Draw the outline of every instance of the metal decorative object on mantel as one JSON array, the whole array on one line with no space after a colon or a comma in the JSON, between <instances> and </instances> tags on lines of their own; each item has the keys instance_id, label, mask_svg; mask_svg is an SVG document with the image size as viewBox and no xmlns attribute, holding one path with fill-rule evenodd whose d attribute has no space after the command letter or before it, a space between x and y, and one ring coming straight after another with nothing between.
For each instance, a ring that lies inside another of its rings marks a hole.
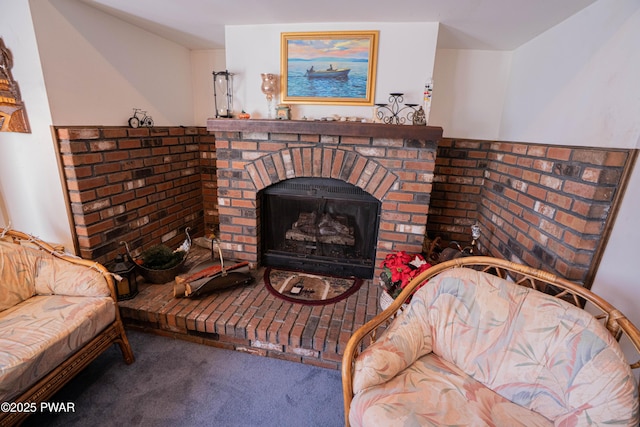
<instances>
[{"instance_id":1,"label":"metal decorative object on mantel","mask_svg":"<svg viewBox=\"0 0 640 427\"><path fill-rule=\"evenodd\" d=\"M389 103L385 104L379 103L375 104L376 106L375 119L380 122L386 124L419 124L426 125L426 120L420 120L420 116L424 117L424 112L421 107L417 109L418 104L407 103L403 103L403 93L390 93L389 99ZM420 110L423 113L420 115Z\"/></svg>"},{"instance_id":2,"label":"metal decorative object on mantel","mask_svg":"<svg viewBox=\"0 0 640 427\"><path fill-rule=\"evenodd\" d=\"M215 118L231 118L233 115L233 73L231 73L227 70L218 72L213 71L214 96L215 110Z\"/></svg>"},{"instance_id":3,"label":"metal decorative object on mantel","mask_svg":"<svg viewBox=\"0 0 640 427\"><path fill-rule=\"evenodd\" d=\"M154 123L152 117L147 115L147 111L144 111L138 108L133 108L134 114L128 119L128 123L131 128L137 128L141 126L146 127L153 127Z\"/></svg>"}]
</instances>

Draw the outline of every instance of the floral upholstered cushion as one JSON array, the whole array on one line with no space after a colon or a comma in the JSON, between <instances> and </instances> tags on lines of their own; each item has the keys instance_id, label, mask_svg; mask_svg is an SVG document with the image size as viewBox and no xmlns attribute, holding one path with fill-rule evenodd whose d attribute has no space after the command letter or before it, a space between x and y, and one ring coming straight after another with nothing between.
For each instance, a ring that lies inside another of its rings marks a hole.
<instances>
[{"instance_id":1,"label":"floral upholstered cushion","mask_svg":"<svg viewBox=\"0 0 640 427\"><path fill-rule=\"evenodd\" d=\"M110 296L110 289L103 275L97 270L70 263L51 254L31 247L0 241L0 311L4 310L17 304L36 294L41 295L97 296Z\"/></svg>"},{"instance_id":2,"label":"floral upholstered cushion","mask_svg":"<svg viewBox=\"0 0 640 427\"><path fill-rule=\"evenodd\" d=\"M35 295L35 267L38 257L35 252L22 250L18 245L12 243L0 241L0 312L9 308Z\"/></svg>"},{"instance_id":3,"label":"floral upholstered cushion","mask_svg":"<svg viewBox=\"0 0 640 427\"><path fill-rule=\"evenodd\" d=\"M35 280L36 294L41 295L93 296L110 296L110 289L104 277L99 271L80 265L73 264L53 256L47 253L43 253L37 264L37 271Z\"/></svg>"},{"instance_id":4,"label":"floral upholstered cushion","mask_svg":"<svg viewBox=\"0 0 640 427\"><path fill-rule=\"evenodd\" d=\"M445 361L432 352L419 358L407 368L379 387L370 387L356 396L350 410L350 422L352 426L486 426L495 425L513 427L553 426L552 422L539 414L511 402L478 382L451 363Z\"/></svg>"},{"instance_id":5,"label":"floral upholstered cushion","mask_svg":"<svg viewBox=\"0 0 640 427\"><path fill-rule=\"evenodd\" d=\"M365 350L356 362L354 379L353 424L360 425L375 414L380 425L411 425L406 416L386 409L415 400L415 408L424 407L419 414L439 414L445 418L455 415L455 424L478 425L516 425L494 421L498 416L515 414L501 399L513 402L528 412L539 414L556 425L577 426L592 423L638 426L638 398L635 380L618 344L604 327L589 313L568 303L488 274L458 267L438 275L416 293L408 309L398 317L379 341ZM455 408L456 414L449 414L458 404L459 393L470 402L485 409L465 412ZM432 384L448 384L445 380L456 368L464 378L458 382L425 391L420 388ZM453 369L440 369L437 363L424 364L424 356L431 352ZM436 407L427 406L427 401L434 401L433 394L437 396ZM405 373L422 371L425 376ZM398 376L407 380L399 382Z\"/></svg>"},{"instance_id":6,"label":"floral upholstered cushion","mask_svg":"<svg viewBox=\"0 0 640 427\"><path fill-rule=\"evenodd\" d=\"M35 296L19 304L0 313L0 401L7 401L24 391L35 382L44 376L74 353L115 320L115 302L109 297Z\"/></svg>"}]
</instances>

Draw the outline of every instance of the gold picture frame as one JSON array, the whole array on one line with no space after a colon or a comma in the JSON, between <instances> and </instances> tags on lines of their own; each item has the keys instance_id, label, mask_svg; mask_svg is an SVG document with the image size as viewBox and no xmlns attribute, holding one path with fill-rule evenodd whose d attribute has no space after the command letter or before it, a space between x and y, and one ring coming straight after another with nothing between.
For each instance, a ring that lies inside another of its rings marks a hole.
<instances>
[{"instance_id":1,"label":"gold picture frame","mask_svg":"<svg viewBox=\"0 0 640 427\"><path fill-rule=\"evenodd\" d=\"M376 74L379 31L331 31L329 32L291 32L281 33L281 99L283 103L355 105L373 105Z\"/></svg>"}]
</instances>

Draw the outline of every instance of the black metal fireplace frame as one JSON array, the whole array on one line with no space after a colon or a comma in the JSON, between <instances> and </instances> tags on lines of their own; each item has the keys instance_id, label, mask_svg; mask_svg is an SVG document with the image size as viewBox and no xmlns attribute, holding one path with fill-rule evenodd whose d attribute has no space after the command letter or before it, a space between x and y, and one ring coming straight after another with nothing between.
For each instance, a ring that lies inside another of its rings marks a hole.
<instances>
[{"instance_id":1,"label":"black metal fireplace frame","mask_svg":"<svg viewBox=\"0 0 640 427\"><path fill-rule=\"evenodd\" d=\"M346 277L373 278L375 268L376 250L380 220L381 204L379 200L360 188L347 182L331 178L304 177L285 180L265 188L260 192L261 228L261 263L266 266L285 268L315 273ZM270 225L274 223L269 207L269 197L280 197L284 200L301 198L299 199L317 200L317 203L335 203L340 206L348 206L363 213L365 223L355 224L356 240L360 239L362 253L361 257L326 256L322 254L310 254L305 251L283 250L273 247Z\"/></svg>"}]
</instances>

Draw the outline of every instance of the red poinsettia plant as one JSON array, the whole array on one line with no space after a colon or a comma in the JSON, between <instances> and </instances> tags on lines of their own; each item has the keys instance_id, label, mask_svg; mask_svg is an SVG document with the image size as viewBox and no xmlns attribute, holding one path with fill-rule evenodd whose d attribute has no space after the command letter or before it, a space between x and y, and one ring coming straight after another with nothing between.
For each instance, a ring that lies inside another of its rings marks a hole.
<instances>
[{"instance_id":1,"label":"red poinsettia plant","mask_svg":"<svg viewBox=\"0 0 640 427\"><path fill-rule=\"evenodd\" d=\"M404 251L400 251L386 256L380 266L384 269L381 276L383 286L394 300L411 280L432 266L430 265L421 254L409 254Z\"/></svg>"}]
</instances>

